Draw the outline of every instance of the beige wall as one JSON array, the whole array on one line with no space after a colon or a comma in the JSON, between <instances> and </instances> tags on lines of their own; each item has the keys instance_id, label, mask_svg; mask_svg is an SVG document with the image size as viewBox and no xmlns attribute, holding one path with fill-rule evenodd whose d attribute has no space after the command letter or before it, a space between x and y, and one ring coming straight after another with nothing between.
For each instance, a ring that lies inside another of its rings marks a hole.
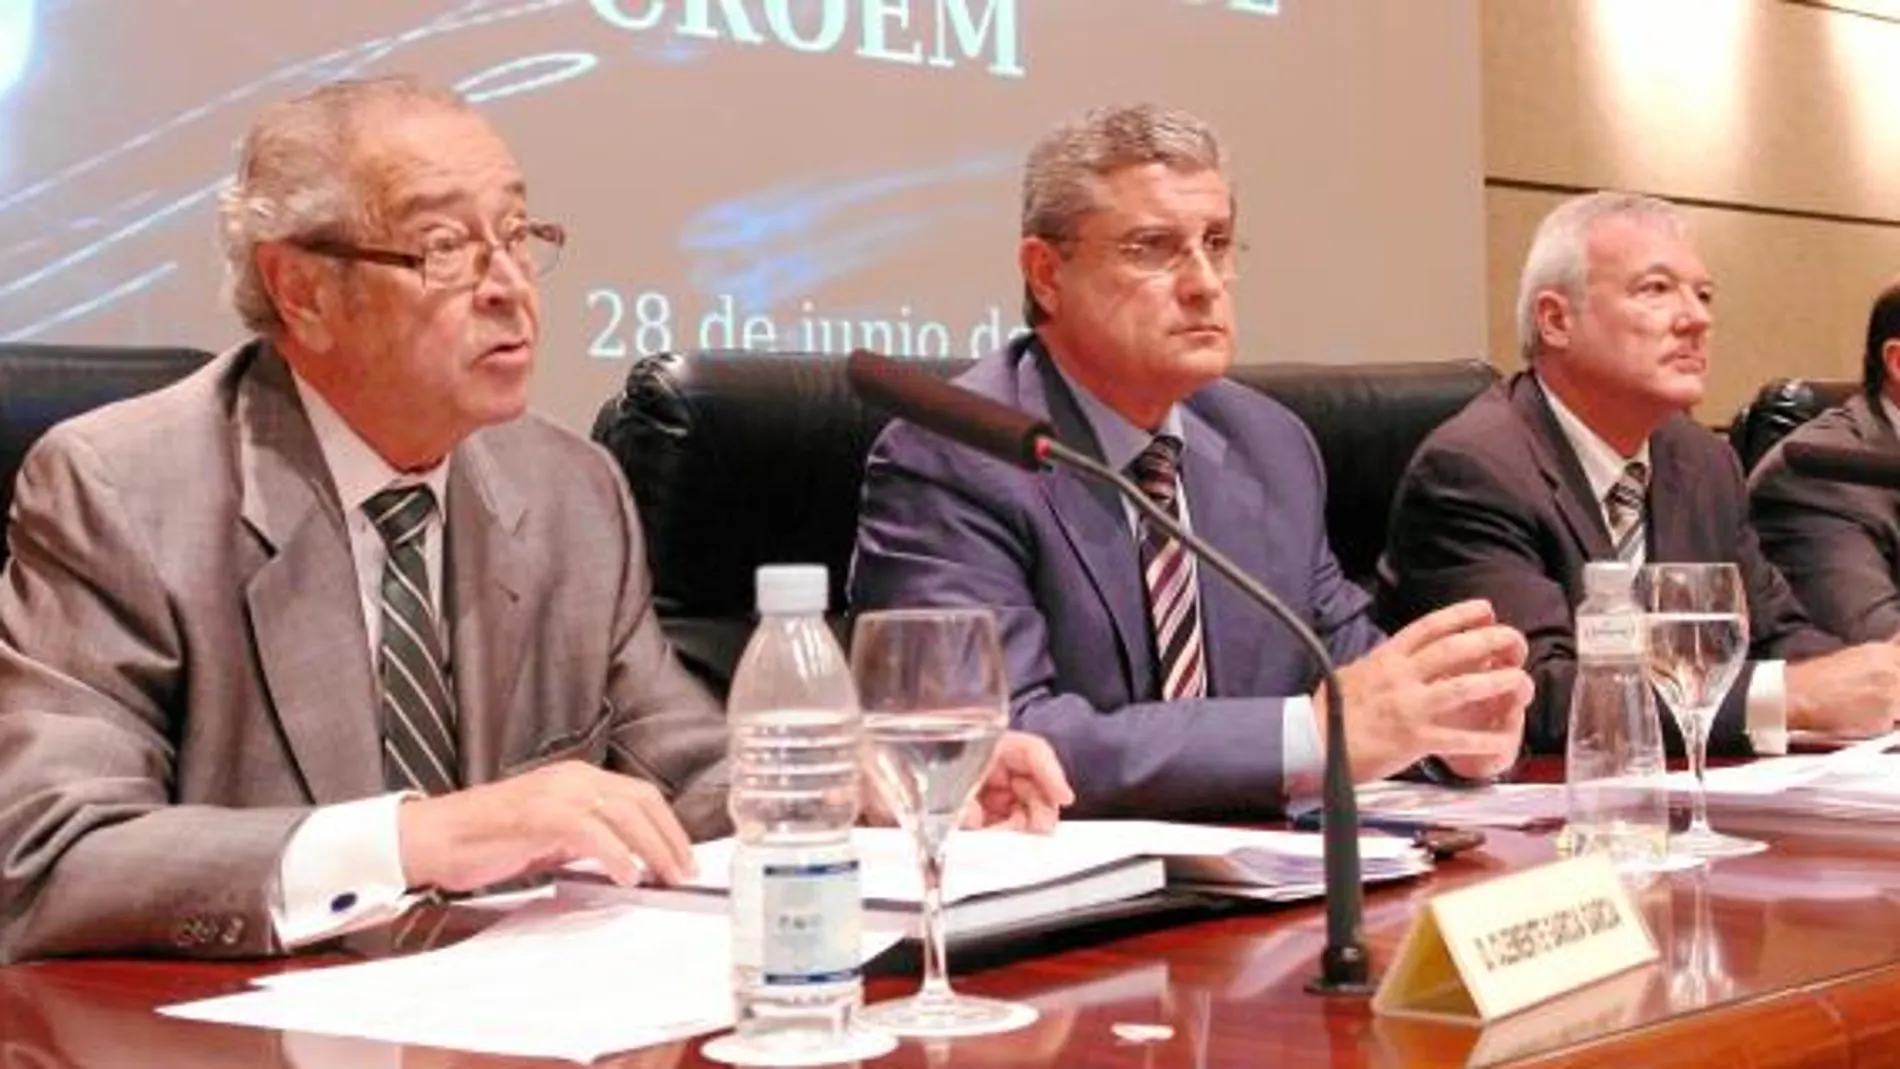
<instances>
[{"instance_id":1,"label":"beige wall","mask_svg":"<svg viewBox=\"0 0 1900 1069\"><path fill-rule=\"evenodd\" d=\"M1900 271L1900 21L1781 0L1484 0L1481 12L1490 352L1502 368L1518 366L1511 307L1521 260L1537 220L1571 190L1617 186L1686 201L1699 246L1718 280L1717 339L1709 394L1697 415L1719 424L1765 379L1781 375L1856 377L1867 306L1877 288Z\"/></svg>"}]
</instances>

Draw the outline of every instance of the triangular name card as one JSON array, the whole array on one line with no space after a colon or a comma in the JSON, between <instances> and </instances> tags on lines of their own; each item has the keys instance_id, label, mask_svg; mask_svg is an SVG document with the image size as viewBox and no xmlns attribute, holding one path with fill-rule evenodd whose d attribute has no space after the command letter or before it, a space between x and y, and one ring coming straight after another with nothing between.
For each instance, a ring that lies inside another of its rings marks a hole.
<instances>
[{"instance_id":1,"label":"triangular name card","mask_svg":"<svg viewBox=\"0 0 1900 1069\"><path fill-rule=\"evenodd\" d=\"M1473 1023L1489 1022L1656 959L1659 955L1650 933L1611 864L1599 855L1587 855L1519 872L1434 896L1416 917L1372 1002L1374 1013Z\"/></svg>"}]
</instances>

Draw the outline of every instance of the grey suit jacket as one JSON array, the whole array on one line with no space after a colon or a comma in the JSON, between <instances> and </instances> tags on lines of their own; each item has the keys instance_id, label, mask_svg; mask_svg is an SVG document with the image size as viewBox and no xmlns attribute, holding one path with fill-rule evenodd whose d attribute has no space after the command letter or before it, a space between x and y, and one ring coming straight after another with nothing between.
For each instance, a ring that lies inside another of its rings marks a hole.
<instances>
[{"instance_id":1,"label":"grey suit jacket","mask_svg":"<svg viewBox=\"0 0 1900 1069\"><path fill-rule=\"evenodd\" d=\"M105 951L253 955L277 951L269 910L282 848L311 807L383 792L376 689L344 516L286 365L266 344L251 342L169 389L99 410L53 429L22 466L9 529L12 557L0 579L0 960ZM724 832L723 716L674 660L653 613L640 533L627 491L609 460L593 446L531 415L469 436L450 458L445 507L444 599L464 782L478 785L554 759L579 758L655 781L695 835Z\"/></svg>"},{"instance_id":2,"label":"grey suit jacket","mask_svg":"<svg viewBox=\"0 0 1900 1069\"><path fill-rule=\"evenodd\" d=\"M1796 475L1788 469L1783 450L1786 441L1874 451L1900 457L1900 440L1876 404L1858 394L1792 432L1759 463L1750 479L1751 514L1765 552L1777 565L1818 625L1850 642L1885 641L1900 633L1900 491L1835 483Z\"/></svg>"},{"instance_id":3,"label":"grey suit jacket","mask_svg":"<svg viewBox=\"0 0 1900 1069\"><path fill-rule=\"evenodd\" d=\"M951 604L989 605L998 613L1011 683L1015 726L1050 739L1078 793L1074 815L1252 815L1282 806L1282 697L1310 693L1318 668L1283 626L1204 566L1199 573L1211 698L1182 702L1159 702L1153 645L1136 547L1122 502L1112 490L1063 470L1040 476L1016 470L899 421L886 428L869 457L850 595L855 609ZM1311 435L1290 411L1246 388L1222 380L1182 402L1185 436L1182 475L1193 527L1281 597L1321 634L1339 661L1354 659L1382 639L1367 617L1369 598L1345 579L1325 539L1323 467ZM1050 363L1022 341L981 361L959 381L979 393L1050 419L1065 442L1101 456L1085 417Z\"/></svg>"},{"instance_id":4,"label":"grey suit jacket","mask_svg":"<svg viewBox=\"0 0 1900 1069\"><path fill-rule=\"evenodd\" d=\"M1521 373L1480 396L1430 435L1413 457L1396 497L1377 587L1381 619L1391 627L1448 603L1477 596L1490 599L1500 620L1521 630L1531 645L1527 664L1537 689L1527 716L1527 743L1537 753L1563 753L1575 666L1573 610L1583 599L1583 568L1588 561L1614 559L1610 534L1582 467L1552 414L1534 375ZM1748 520L1738 459L1722 440L1682 415L1657 428L1650 440L1652 473L1647 505L1647 558L1652 561L1725 561L1737 563L1748 594L1752 659L1796 659L1837 649L1841 643L1812 626L1776 569L1764 558ZM1710 752L1746 752L1745 702L1752 666L1733 685L1711 731ZM1666 733L1680 747L1671 717L1664 715Z\"/></svg>"}]
</instances>

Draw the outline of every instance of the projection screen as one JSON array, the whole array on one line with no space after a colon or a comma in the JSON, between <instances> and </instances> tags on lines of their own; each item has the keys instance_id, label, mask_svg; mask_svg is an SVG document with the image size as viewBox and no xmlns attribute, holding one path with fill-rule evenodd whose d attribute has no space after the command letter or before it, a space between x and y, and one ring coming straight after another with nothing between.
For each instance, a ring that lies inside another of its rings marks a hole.
<instances>
[{"instance_id":1,"label":"projection screen","mask_svg":"<svg viewBox=\"0 0 1900 1069\"><path fill-rule=\"evenodd\" d=\"M686 347L873 348L925 357L982 353L1019 328L1018 167L1030 143L1053 123L1099 103L1151 100L1187 108L1214 122L1227 140L1247 252L1237 284L1242 359L1367 362L1483 355L1483 220L1476 0L457 0L136 0L0 0L0 340L192 345L219 350L240 337L222 298L211 211L243 131L261 104L335 77L407 72L462 89L491 116L524 164L536 213L569 226L570 251L544 284L544 334L535 404L580 429L640 352Z\"/></svg>"}]
</instances>

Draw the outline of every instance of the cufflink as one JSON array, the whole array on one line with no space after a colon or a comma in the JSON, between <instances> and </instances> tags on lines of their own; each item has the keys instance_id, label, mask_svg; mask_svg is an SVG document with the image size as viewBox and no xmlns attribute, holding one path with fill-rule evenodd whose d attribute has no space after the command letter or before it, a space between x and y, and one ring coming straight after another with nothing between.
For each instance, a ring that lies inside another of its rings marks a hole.
<instances>
[{"instance_id":1,"label":"cufflink","mask_svg":"<svg viewBox=\"0 0 1900 1069\"><path fill-rule=\"evenodd\" d=\"M344 913L357 905L358 897L354 892L344 892L334 896L330 902L330 909L332 913Z\"/></svg>"}]
</instances>

